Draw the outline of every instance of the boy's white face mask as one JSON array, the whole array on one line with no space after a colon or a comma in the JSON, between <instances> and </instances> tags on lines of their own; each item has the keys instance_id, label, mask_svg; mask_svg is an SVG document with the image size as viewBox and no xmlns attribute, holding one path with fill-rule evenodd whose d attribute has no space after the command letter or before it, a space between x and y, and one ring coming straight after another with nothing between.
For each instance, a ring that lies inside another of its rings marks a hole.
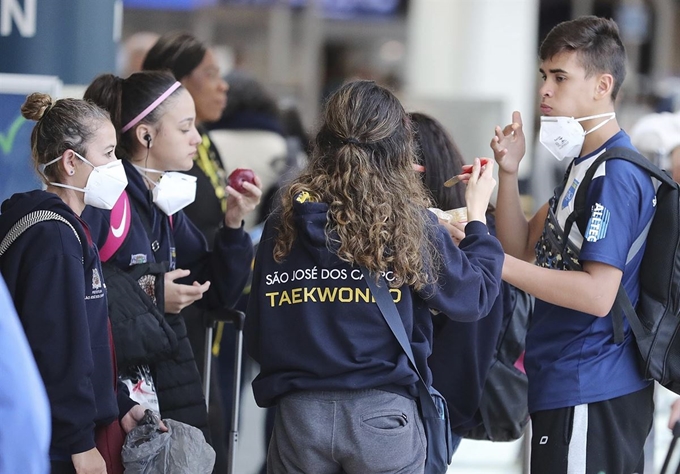
<instances>
[{"instance_id":1,"label":"boy's white face mask","mask_svg":"<svg viewBox=\"0 0 680 474\"><path fill-rule=\"evenodd\" d=\"M615 112L596 115L576 119L572 117L556 116L558 117L545 116L541 117L541 121L539 141L559 162L566 158L573 158L579 156L586 135L593 132L606 124L606 123L615 118ZM602 117L608 117L590 130L586 132L579 122Z\"/></svg>"},{"instance_id":2,"label":"boy's white face mask","mask_svg":"<svg viewBox=\"0 0 680 474\"><path fill-rule=\"evenodd\" d=\"M121 161L117 159L104 165L98 166L94 165L78 153L74 152L77 157L84 162L93 167L93 169L88 178L84 188L80 188L60 183L50 182L51 185L83 192L85 204L102 209L111 210L127 186L128 183L124 168ZM44 173L44 169L62 159L61 156L41 166L40 171Z\"/></svg>"},{"instance_id":3,"label":"boy's white face mask","mask_svg":"<svg viewBox=\"0 0 680 474\"><path fill-rule=\"evenodd\" d=\"M135 166L138 170L163 174L158 183L150 179L145 175L141 175L154 186L153 191L153 201L166 215L171 216L190 204L194 202L196 193L196 177L182 173L170 171L166 172Z\"/></svg>"}]
</instances>

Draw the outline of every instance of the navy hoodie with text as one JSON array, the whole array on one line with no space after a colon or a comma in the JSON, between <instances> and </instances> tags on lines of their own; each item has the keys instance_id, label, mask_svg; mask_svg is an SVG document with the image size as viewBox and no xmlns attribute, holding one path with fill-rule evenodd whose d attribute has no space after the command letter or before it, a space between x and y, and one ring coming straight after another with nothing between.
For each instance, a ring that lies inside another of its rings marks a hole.
<instances>
[{"instance_id":1,"label":"navy hoodie with text","mask_svg":"<svg viewBox=\"0 0 680 474\"><path fill-rule=\"evenodd\" d=\"M360 268L351 266L329 250L325 229L327 222L328 204L311 202L294 202L294 212L297 238L289 254L280 265L272 258L278 215L267 220L256 258L245 328L246 347L249 353L260 365L260 372L252 384L258 406L270 406L287 393L304 390L338 390L381 389L416 398L418 377L371 297ZM390 289L409 337L418 368L429 386L431 377L426 362L432 347L432 310L438 311L457 321L475 321L489 313L499 292L504 254L500 244L483 223L474 221L466 225L467 236L457 248L443 227L428 213L434 227L434 245L441 256L442 263L436 285L417 292L408 286Z\"/></svg>"},{"instance_id":2,"label":"navy hoodie with text","mask_svg":"<svg viewBox=\"0 0 680 474\"><path fill-rule=\"evenodd\" d=\"M95 447L94 431L95 425L108 425L118 416L118 406L114 389L114 373L108 328L108 315L106 295L98 253L91 240L87 227L56 194L38 190L14 195L3 203L0 218L0 241L17 221L32 211L47 210L57 213L69 222L77 232L78 239L70 227L64 223L53 220L37 223L24 232L0 258L0 268L18 313L47 391L51 409L52 431L50 454L52 460L70 460L71 454L83 452Z\"/></svg>"}]
</instances>

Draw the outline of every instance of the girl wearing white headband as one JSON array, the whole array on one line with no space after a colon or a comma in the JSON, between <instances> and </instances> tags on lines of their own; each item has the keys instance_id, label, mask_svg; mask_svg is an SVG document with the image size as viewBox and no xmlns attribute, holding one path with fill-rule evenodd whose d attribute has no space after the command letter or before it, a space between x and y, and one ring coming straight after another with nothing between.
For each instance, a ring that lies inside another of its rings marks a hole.
<instances>
[{"instance_id":1,"label":"girl wearing white headband","mask_svg":"<svg viewBox=\"0 0 680 474\"><path fill-rule=\"evenodd\" d=\"M243 194L227 187L228 208L210 251L203 235L185 215L182 208L194 201L196 179L181 172L191 169L200 137L195 127L196 115L194 103L186 89L167 72L140 72L123 79L110 75L98 76L86 91L85 98L107 109L120 136L116 152L122 158L129 183L125 193L112 211L87 208L82 215L93 229L93 238L100 247L103 261L117 268L133 274L164 316L155 327L158 331L155 335L132 328L122 329L116 345L121 341L130 346L120 350L123 354L144 352L145 358L119 358L118 365L132 391L141 403L159 407L162 418L171 418L201 428L208 439L207 416L200 378L186 334L186 325L179 311L196 301L207 309L232 306L241 294L249 274L252 257L252 242L242 227L242 218L258 204L261 193L259 185L245 184ZM128 321L122 309L120 314L112 310L112 317ZM148 349L150 343L157 344L157 350ZM167 331L166 322L175 331Z\"/></svg>"}]
</instances>

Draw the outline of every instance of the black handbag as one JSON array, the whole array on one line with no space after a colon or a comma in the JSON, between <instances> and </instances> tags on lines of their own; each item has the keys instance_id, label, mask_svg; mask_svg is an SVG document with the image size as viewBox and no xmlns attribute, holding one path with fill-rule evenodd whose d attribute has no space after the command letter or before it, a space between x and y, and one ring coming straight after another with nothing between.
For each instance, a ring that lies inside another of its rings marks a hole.
<instances>
[{"instance_id":1,"label":"black handbag","mask_svg":"<svg viewBox=\"0 0 680 474\"><path fill-rule=\"evenodd\" d=\"M397 308L389 292L387 284L383 278L379 279L382 285L378 286L366 268L362 267L362 272L367 283L384 318L398 342L406 354L419 378L418 387L420 413L427 441L427 451L425 465L425 474L445 474L453 456L454 448L447 404L441 394L435 389L426 385L415 362L411 346Z\"/></svg>"}]
</instances>

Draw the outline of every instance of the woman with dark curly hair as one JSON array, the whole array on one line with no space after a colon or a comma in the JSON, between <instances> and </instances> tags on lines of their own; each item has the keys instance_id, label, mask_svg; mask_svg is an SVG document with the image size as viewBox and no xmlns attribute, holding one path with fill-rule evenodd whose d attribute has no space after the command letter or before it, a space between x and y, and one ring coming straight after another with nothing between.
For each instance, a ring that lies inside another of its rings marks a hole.
<instances>
[{"instance_id":1,"label":"woman with dark curly hair","mask_svg":"<svg viewBox=\"0 0 680 474\"><path fill-rule=\"evenodd\" d=\"M390 472L423 473L427 443L416 402L418 377L371 296L361 268L365 268L377 280L388 281L389 290L399 310L421 375L430 383L426 360L431 350L432 327L431 308L459 321L473 321L488 313L498 293L504 254L497 240L488 234L484 215L495 183L491 164L481 171L480 161L476 159L466 193L468 209L467 237L457 247L434 215L428 212L429 198L414 168L416 160L411 122L395 95L371 81L356 81L343 86L328 101L307 169L283 191L281 208L268 219L258 250L246 323L246 342L249 353L262 367L252 386L259 406L277 405L277 414L267 461L268 472L361 473Z\"/></svg>"}]
</instances>

